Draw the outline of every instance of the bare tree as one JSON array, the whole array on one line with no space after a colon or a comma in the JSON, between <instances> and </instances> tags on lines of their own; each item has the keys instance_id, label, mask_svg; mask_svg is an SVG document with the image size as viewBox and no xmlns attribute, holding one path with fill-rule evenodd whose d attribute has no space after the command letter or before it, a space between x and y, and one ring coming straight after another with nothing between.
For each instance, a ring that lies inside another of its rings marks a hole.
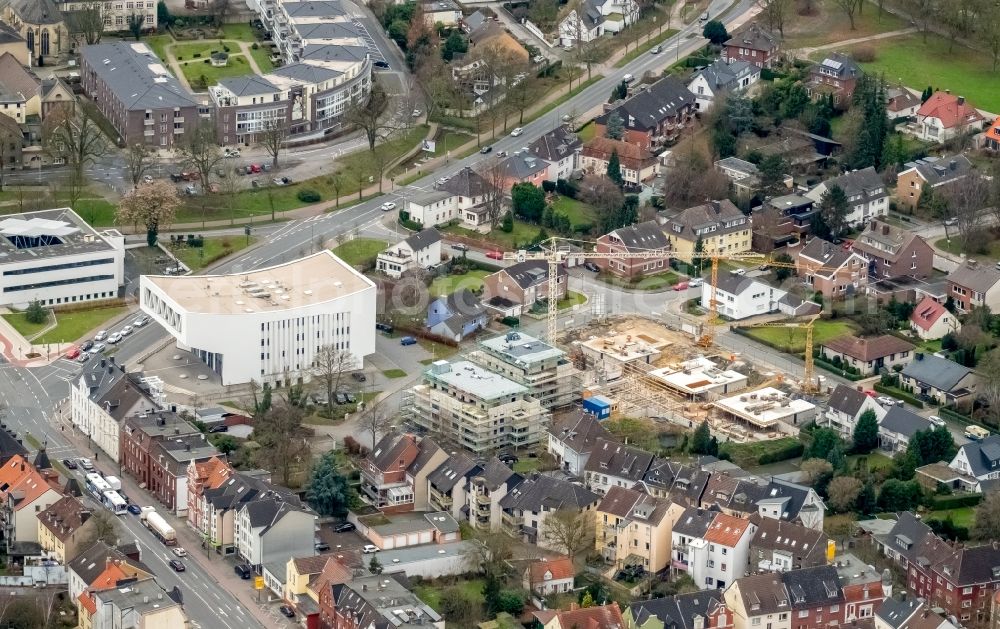
<instances>
[{"instance_id":1,"label":"bare tree","mask_svg":"<svg viewBox=\"0 0 1000 629\"><path fill-rule=\"evenodd\" d=\"M152 161L153 153L149 146L143 143L134 143L128 147L125 153L126 169L133 187L134 188L138 187L147 173L152 167Z\"/></svg>"},{"instance_id":2,"label":"bare tree","mask_svg":"<svg viewBox=\"0 0 1000 629\"><path fill-rule=\"evenodd\" d=\"M772 31L776 30L780 33L782 38L784 38L784 28L786 19L791 9L792 0L756 0L756 4L761 8L760 17L765 26Z\"/></svg>"},{"instance_id":3,"label":"bare tree","mask_svg":"<svg viewBox=\"0 0 1000 629\"><path fill-rule=\"evenodd\" d=\"M330 176L329 182L335 193L335 207L339 209L339 198L344 184L344 180L343 176L337 173L335 173Z\"/></svg>"},{"instance_id":4,"label":"bare tree","mask_svg":"<svg viewBox=\"0 0 1000 629\"><path fill-rule=\"evenodd\" d=\"M389 97L381 83L377 80L373 80L370 92L366 97L353 101L344 113L344 118L347 123L352 124L364 131L370 150L374 152L376 143L382 133L392 128L389 119L384 115L389 104Z\"/></svg>"},{"instance_id":5,"label":"bare tree","mask_svg":"<svg viewBox=\"0 0 1000 629\"><path fill-rule=\"evenodd\" d=\"M226 18L229 14L231 9L231 0L214 0L211 7L211 14L216 27L221 27L225 22Z\"/></svg>"},{"instance_id":6,"label":"bare tree","mask_svg":"<svg viewBox=\"0 0 1000 629\"><path fill-rule=\"evenodd\" d=\"M263 130L257 134L257 145L265 150L272 159L272 167L277 168L279 159L279 155L289 134L289 128L288 121L284 118L271 118L264 121Z\"/></svg>"},{"instance_id":7,"label":"bare tree","mask_svg":"<svg viewBox=\"0 0 1000 629\"><path fill-rule=\"evenodd\" d=\"M103 2L89 2L71 13L68 21L73 34L83 39L87 45L94 45L100 43L105 27L103 12Z\"/></svg>"},{"instance_id":8,"label":"bare tree","mask_svg":"<svg viewBox=\"0 0 1000 629\"><path fill-rule=\"evenodd\" d=\"M109 146L105 137L97 124L85 109L64 107L57 110L46 118L42 128L44 149L52 158L65 164L70 172L66 182L67 191L70 195L71 205L74 210L88 180L85 173L86 168L94 164L96 160L107 153Z\"/></svg>"},{"instance_id":9,"label":"bare tree","mask_svg":"<svg viewBox=\"0 0 1000 629\"><path fill-rule=\"evenodd\" d=\"M107 510L99 509L89 517L93 524L88 536L88 540L84 542L82 548L94 542L100 541L108 545L113 546L117 543L119 537L118 524L117 519L112 516Z\"/></svg>"},{"instance_id":10,"label":"bare tree","mask_svg":"<svg viewBox=\"0 0 1000 629\"><path fill-rule=\"evenodd\" d=\"M574 562L589 549L594 547L595 539L594 514L587 511L579 511L568 509L559 509L549 514L544 521L543 536L551 545L565 553Z\"/></svg>"},{"instance_id":11,"label":"bare tree","mask_svg":"<svg viewBox=\"0 0 1000 629\"><path fill-rule=\"evenodd\" d=\"M372 451L376 447L379 432L383 433L391 427L391 418L388 413L384 399L373 397L363 403L363 409L359 402L360 425L366 430L371 432L372 444Z\"/></svg>"},{"instance_id":12,"label":"bare tree","mask_svg":"<svg viewBox=\"0 0 1000 629\"><path fill-rule=\"evenodd\" d=\"M516 111L518 114L518 125L524 124L524 112L527 107L533 103L535 96L535 86L537 82L537 78L530 70L527 64L519 64L516 66L517 74L523 75L520 79L514 78L508 90L507 100L510 106L511 112Z\"/></svg>"},{"instance_id":13,"label":"bare tree","mask_svg":"<svg viewBox=\"0 0 1000 629\"><path fill-rule=\"evenodd\" d=\"M993 19L985 19L980 22L977 31L977 37L985 46L990 53L992 64L992 70L996 72L1000 63L1000 21Z\"/></svg>"},{"instance_id":14,"label":"bare tree","mask_svg":"<svg viewBox=\"0 0 1000 629\"><path fill-rule=\"evenodd\" d=\"M173 221L179 202L176 189L167 182L162 180L158 180L138 186L124 195L118 207L117 220L120 224L141 224L145 226L147 231L147 242L150 247L155 246L159 229Z\"/></svg>"},{"instance_id":15,"label":"bare tree","mask_svg":"<svg viewBox=\"0 0 1000 629\"><path fill-rule=\"evenodd\" d=\"M289 487L295 473L306 465L310 459L310 449L301 429L303 414L302 409L284 400L272 405L270 409L255 419L254 438L261 446L257 452L258 463L278 473L284 486Z\"/></svg>"},{"instance_id":16,"label":"bare tree","mask_svg":"<svg viewBox=\"0 0 1000 629\"><path fill-rule=\"evenodd\" d=\"M729 181L725 175L715 169L703 154L691 149L684 155L680 155L675 159L666 179L670 183L665 183L662 189L664 202L667 207L684 209L698 203L703 203L708 199L720 199L728 197Z\"/></svg>"},{"instance_id":17,"label":"bare tree","mask_svg":"<svg viewBox=\"0 0 1000 629\"><path fill-rule=\"evenodd\" d=\"M947 204L949 215L955 218L958 232L962 241L963 249L968 246L974 234L981 229L981 214L992 196L991 183L987 178L979 174L971 174L957 182L943 186L936 194L941 196Z\"/></svg>"},{"instance_id":18,"label":"bare tree","mask_svg":"<svg viewBox=\"0 0 1000 629\"><path fill-rule=\"evenodd\" d=\"M921 32L923 40L926 42L927 34L936 24L939 9L938 0L903 0L902 5ZM835 0L839 3L846 2L850 0Z\"/></svg>"},{"instance_id":19,"label":"bare tree","mask_svg":"<svg viewBox=\"0 0 1000 629\"><path fill-rule=\"evenodd\" d=\"M484 179L483 202L491 228L496 228L503 216L506 209L505 198L506 168L503 162L496 158L486 158L477 167L476 173Z\"/></svg>"},{"instance_id":20,"label":"bare tree","mask_svg":"<svg viewBox=\"0 0 1000 629\"><path fill-rule=\"evenodd\" d=\"M851 30L855 30L855 15L860 13L864 0L833 0L833 3L841 9L847 16L849 20Z\"/></svg>"},{"instance_id":21,"label":"bare tree","mask_svg":"<svg viewBox=\"0 0 1000 629\"><path fill-rule=\"evenodd\" d=\"M222 152L216 140L216 131L210 120L201 120L191 129L185 132L185 140L178 148L182 161L197 170L201 180L203 196L206 196L209 190L213 169L222 159Z\"/></svg>"},{"instance_id":22,"label":"bare tree","mask_svg":"<svg viewBox=\"0 0 1000 629\"><path fill-rule=\"evenodd\" d=\"M328 412L332 412L335 394L339 389L342 374L353 366L353 357L350 352L338 349L335 345L325 345L318 350L314 363L314 372L324 385L327 396L326 408Z\"/></svg>"},{"instance_id":23,"label":"bare tree","mask_svg":"<svg viewBox=\"0 0 1000 629\"><path fill-rule=\"evenodd\" d=\"M610 179L602 175L586 175L582 181L580 187L580 196L583 201L592 205L603 215L621 208L624 202L624 197L619 187Z\"/></svg>"}]
</instances>

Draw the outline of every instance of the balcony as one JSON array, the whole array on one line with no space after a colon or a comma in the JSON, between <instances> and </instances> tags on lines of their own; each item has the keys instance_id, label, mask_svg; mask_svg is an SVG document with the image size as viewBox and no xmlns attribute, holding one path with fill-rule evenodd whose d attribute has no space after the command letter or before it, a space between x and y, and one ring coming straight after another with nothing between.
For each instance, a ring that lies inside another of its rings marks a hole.
<instances>
[{"instance_id":1,"label":"balcony","mask_svg":"<svg viewBox=\"0 0 1000 629\"><path fill-rule=\"evenodd\" d=\"M154 118L150 117L144 119L144 126L152 126L156 123L155 122Z\"/></svg>"},{"instance_id":2,"label":"balcony","mask_svg":"<svg viewBox=\"0 0 1000 629\"><path fill-rule=\"evenodd\" d=\"M451 496L442 493L430 486L429 495L429 499L438 509L448 511L451 509L453 502Z\"/></svg>"}]
</instances>

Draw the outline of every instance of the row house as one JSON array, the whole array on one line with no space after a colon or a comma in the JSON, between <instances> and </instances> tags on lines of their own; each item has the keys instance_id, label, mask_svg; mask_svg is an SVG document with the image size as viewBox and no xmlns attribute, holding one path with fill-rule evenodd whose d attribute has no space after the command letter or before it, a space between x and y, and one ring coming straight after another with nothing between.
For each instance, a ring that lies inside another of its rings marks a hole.
<instances>
[{"instance_id":1,"label":"row house","mask_svg":"<svg viewBox=\"0 0 1000 629\"><path fill-rule=\"evenodd\" d=\"M610 440L598 439L584 468L584 480L587 487L598 494L605 494L613 487L631 488L645 476L653 461L653 455L640 449Z\"/></svg>"},{"instance_id":2,"label":"row house","mask_svg":"<svg viewBox=\"0 0 1000 629\"><path fill-rule=\"evenodd\" d=\"M870 274L880 279L887 278L912 277L925 280L933 272L934 249L921 237L904 228L894 226L880 220L869 220L863 232L854 240L853 249L867 260Z\"/></svg>"},{"instance_id":3,"label":"row house","mask_svg":"<svg viewBox=\"0 0 1000 629\"><path fill-rule=\"evenodd\" d=\"M582 476L592 451L597 445L599 440L614 441L614 437L603 426L601 421L592 414L581 412L569 414L555 421L548 430L547 452L554 457L562 469L575 476Z\"/></svg>"},{"instance_id":4,"label":"row house","mask_svg":"<svg viewBox=\"0 0 1000 629\"><path fill-rule=\"evenodd\" d=\"M395 574L366 576L343 583L332 583L323 589L319 598L319 622L321 627L333 629L366 629L370 627L402 627L421 626L444 629L445 621L439 614L415 595L404 581L406 577L400 573Z\"/></svg>"},{"instance_id":5,"label":"row house","mask_svg":"<svg viewBox=\"0 0 1000 629\"><path fill-rule=\"evenodd\" d=\"M671 530L682 512L682 508L668 500L662 499L631 489L616 486L609 489L595 510L595 534L596 550L606 562L620 568L629 565L639 565L649 572L658 573L670 565L670 550Z\"/></svg>"},{"instance_id":6,"label":"row house","mask_svg":"<svg viewBox=\"0 0 1000 629\"><path fill-rule=\"evenodd\" d=\"M205 490L218 488L236 472L226 461L219 457L213 457L206 461L200 462L192 462L187 469L188 504L187 509L187 520L189 525L196 530L204 534L207 529L207 513L203 499Z\"/></svg>"},{"instance_id":7,"label":"row house","mask_svg":"<svg viewBox=\"0 0 1000 629\"><path fill-rule=\"evenodd\" d=\"M721 592L707 590L697 592L637 601L630 604L623 612L626 627L638 629L728 629L732 627L733 615L726 606Z\"/></svg>"},{"instance_id":8,"label":"row house","mask_svg":"<svg viewBox=\"0 0 1000 629\"><path fill-rule=\"evenodd\" d=\"M671 567L677 571L687 572L700 589L723 589L735 579L745 575L749 561L749 549L756 527L750 520L727 515L713 509L704 510L696 507L688 507L674 525L672 531Z\"/></svg>"},{"instance_id":9,"label":"row house","mask_svg":"<svg viewBox=\"0 0 1000 629\"><path fill-rule=\"evenodd\" d=\"M152 576L139 560L139 547L112 547L101 541L95 541L67 562L68 590L70 600L76 604L80 597L87 589L100 583L99 579L104 572L114 564L121 570L121 579L130 578L142 578ZM114 585L115 581L111 580L110 585Z\"/></svg>"},{"instance_id":10,"label":"row house","mask_svg":"<svg viewBox=\"0 0 1000 629\"><path fill-rule=\"evenodd\" d=\"M589 514L581 517L588 517L602 497L580 485L557 477L536 474L513 487L499 502L502 512L503 530L514 537L521 538L527 543L554 550L559 550L559 545L546 529L546 519L556 512L568 512L576 514Z\"/></svg>"},{"instance_id":11,"label":"row house","mask_svg":"<svg viewBox=\"0 0 1000 629\"><path fill-rule=\"evenodd\" d=\"M847 226L857 226L887 214L889 207L889 193L881 177L872 166L864 169L851 171L820 183L803 195L820 205L825 195L834 187L840 188L847 198L850 208L844 219Z\"/></svg>"},{"instance_id":12,"label":"row house","mask_svg":"<svg viewBox=\"0 0 1000 629\"><path fill-rule=\"evenodd\" d=\"M447 454L431 439L418 440L414 435L390 433L382 438L375 448L361 463L361 490L365 497L377 508L386 513L427 509L426 479L428 474L447 459Z\"/></svg>"},{"instance_id":13,"label":"row house","mask_svg":"<svg viewBox=\"0 0 1000 629\"><path fill-rule=\"evenodd\" d=\"M594 119L597 137L607 137L608 120L614 115L622 121L624 133L621 139L630 144L652 151L675 141L686 127L693 121L696 109L694 96L680 80L672 76L667 76L634 95Z\"/></svg>"},{"instance_id":14,"label":"row house","mask_svg":"<svg viewBox=\"0 0 1000 629\"><path fill-rule=\"evenodd\" d=\"M636 186L654 177L658 172L658 162L656 156L646 148L625 141L604 137L595 137L584 145L580 154L580 169L589 174L605 175L613 157L617 156L619 164L619 171L625 184Z\"/></svg>"},{"instance_id":15,"label":"row house","mask_svg":"<svg viewBox=\"0 0 1000 629\"><path fill-rule=\"evenodd\" d=\"M700 505L702 496L712 474L706 470L658 458L653 460L644 476L637 486L642 488L645 492L657 497L667 498L683 507Z\"/></svg>"},{"instance_id":16,"label":"row house","mask_svg":"<svg viewBox=\"0 0 1000 629\"><path fill-rule=\"evenodd\" d=\"M58 475L52 470L39 470L22 456L16 455L8 460L0 469L0 497L3 501L0 517L3 526L2 533L8 554L18 544L39 542L38 515L61 499L62 489L58 483Z\"/></svg>"},{"instance_id":17,"label":"row house","mask_svg":"<svg viewBox=\"0 0 1000 629\"><path fill-rule=\"evenodd\" d=\"M646 275L660 273L668 269L670 253L670 242L657 221L652 220L616 229L598 238L596 249L597 253L612 253L621 255L638 254L648 255L662 252L662 257L624 257L613 259L598 259L597 264L609 273L630 281L635 281Z\"/></svg>"},{"instance_id":18,"label":"row house","mask_svg":"<svg viewBox=\"0 0 1000 629\"><path fill-rule=\"evenodd\" d=\"M855 427L862 414L869 411L875 414L876 420L880 423L886 413L886 409L876 402L874 398L855 388L842 384L838 384L829 397L826 410L823 417L827 426L836 430L846 439L852 439Z\"/></svg>"},{"instance_id":19,"label":"row house","mask_svg":"<svg viewBox=\"0 0 1000 629\"><path fill-rule=\"evenodd\" d=\"M761 516L755 514L750 516L749 520L756 529L750 542L749 561L748 571L751 573L782 572L820 566L827 564L831 541L822 530L810 529L799 524Z\"/></svg>"},{"instance_id":20,"label":"row house","mask_svg":"<svg viewBox=\"0 0 1000 629\"><path fill-rule=\"evenodd\" d=\"M958 627L949 620L945 619L922 600L917 598L905 596L901 598L892 598L886 599L878 610L875 617L875 629L958 629Z\"/></svg>"},{"instance_id":21,"label":"row house","mask_svg":"<svg viewBox=\"0 0 1000 629\"><path fill-rule=\"evenodd\" d=\"M819 530L823 529L825 506L823 501L813 488L781 480L773 477L764 485L753 479L737 478L724 473L712 473L706 484L700 500L700 506L705 509L716 506L724 513L741 517L748 517L755 513L761 516L791 522L797 522L808 528Z\"/></svg>"},{"instance_id":22,"label":"row house","mask_svg":"<svg viewBox=\"0 0 1000 629\"><path fill-rule=\"evenodd\" d=\"M96 523L91 517L93 512L74 496L64 496L38 514L38 538L41 548L61 564L65 564L81 552L83 544L92 540Z\"/></svg>"},{"instance_id":23,"label":"row house","mask_svg":"<svg viewBox=\"0 0 1000 629\"><path fill-rule=\"evenodd\" d=\"M933 536L934 542L925 542L929 547L934 547L937 552L931 552L926 562L920 561L910 564L907 576L908 589L916 596L926 599L929 604L943 609L964 624L978 624L989 622L992 616L992 597L1000 585L1000 548L995 541L985 545L973 547L953 547Z\"/></svg>"},{"instance_id":24,"label":"row house","mask_svg":"<svg viewBox=\"0 0 1000 629\"><path fill-rule=\"evenodd\" d=\"M947 278L948 286L948 294L960 314L968 313L976 306L986 306L994 310L1000 309L1000 266L992 266L988 264L983 264L975 260L967 259L950 273Z\"/></svg>"},{"instance_id":25,"label":"row house","mask_svg":"<svg viewBox=\"0 0 1000 629\"><path fill-rule=\"evenodd\" d=\"M255 500L243 504L235 515L233 532L236 545L236 558L253 566L259 573L264 566L279 561L283 564L290 557L311 555L314 551L315 514L303 506L297 499L291 501L286 494L271 491Z\"/></svg>"}]
</instances>

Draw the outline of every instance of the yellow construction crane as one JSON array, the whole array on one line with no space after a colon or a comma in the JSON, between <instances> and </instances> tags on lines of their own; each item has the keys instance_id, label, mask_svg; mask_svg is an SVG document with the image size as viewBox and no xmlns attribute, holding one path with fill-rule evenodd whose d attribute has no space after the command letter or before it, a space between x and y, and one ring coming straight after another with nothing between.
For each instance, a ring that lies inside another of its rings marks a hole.
<instances>
[{"instance_id":1,"label":"yellow construction crane","mask_svg":"<svg viewBox=\"0 0 1000 629\"><path fill-rule=\"evenodd\" d=\"M587 252L571 251L569 246L558 247L556 238L551 238L549 242L550 250L505 252L502 259L522 262L529 260L541 260L547 262L548 266L547 287L548 287L547 338L548 343L554 346L556 341L558 314L558 300L552 297L558 295L558 267L570 259L669 259L669 252L654 250L649 251L609 252Z\"/></svg>"},{"instance_id":2,"label":"yellow construction crane","mask_svg":"<svg viewBox=\"0 0 1000 629\"><path fill-rule=\"evenodd\" d=\"M734 260L762 262L765 258L762 254L748 252L744 253L721 254L717 253L695 253L691 255L691 259L709 259L711 263L711 276L708 321L697 341L700 346L708 348L714 343L715 329L718 319L718 302L717 297L718 275L719 260Z\"/></svg>"},{"instance_id":3,"label":"yellow construction crane","mask_svg":"<svg viewBox=\"0 0 1000 629\"><path fill-rule=\"evenodd\" d=\"M818 389L818 385L814 379L813 335L814 325L815 321L821 316L821 312L811 316L808 320L802 321L780 321L756 323L740 327L752 328L775 327L787 327L804 329L806 333L804 353L804 374L802 386L803 391L810 393L815 393Z\"/></svg>"}]
</instances>

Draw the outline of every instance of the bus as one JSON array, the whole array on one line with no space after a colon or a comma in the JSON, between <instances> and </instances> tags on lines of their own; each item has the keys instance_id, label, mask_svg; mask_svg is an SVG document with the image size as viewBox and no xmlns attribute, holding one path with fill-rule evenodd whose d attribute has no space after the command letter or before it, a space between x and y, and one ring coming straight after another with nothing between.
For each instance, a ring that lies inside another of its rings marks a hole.
<instances>
[{"instance_id":1,"label":"bus","mask_svg":"<svg viewBox=\"0 0 1000 629\"><path fill-rule=\"evenodd\" d=\"M124 498L116 491L111 490L103 492L103 497L102 501L105 507L111 511L116 515L123 515L127 513L127 508L128 504Z\"/></svg>"},{"instance_id":2,"label":"bus","mask_svg":"<svg viewBox=\"0 0 1000 629\"><path fill-rule=\"evenodd\" d=\"M103 502L103 496L104 492L112 490L110 486L100 474L94 473L88 473L86 476L86 489L98 500Z\"/></svg>"}]
</instances>

